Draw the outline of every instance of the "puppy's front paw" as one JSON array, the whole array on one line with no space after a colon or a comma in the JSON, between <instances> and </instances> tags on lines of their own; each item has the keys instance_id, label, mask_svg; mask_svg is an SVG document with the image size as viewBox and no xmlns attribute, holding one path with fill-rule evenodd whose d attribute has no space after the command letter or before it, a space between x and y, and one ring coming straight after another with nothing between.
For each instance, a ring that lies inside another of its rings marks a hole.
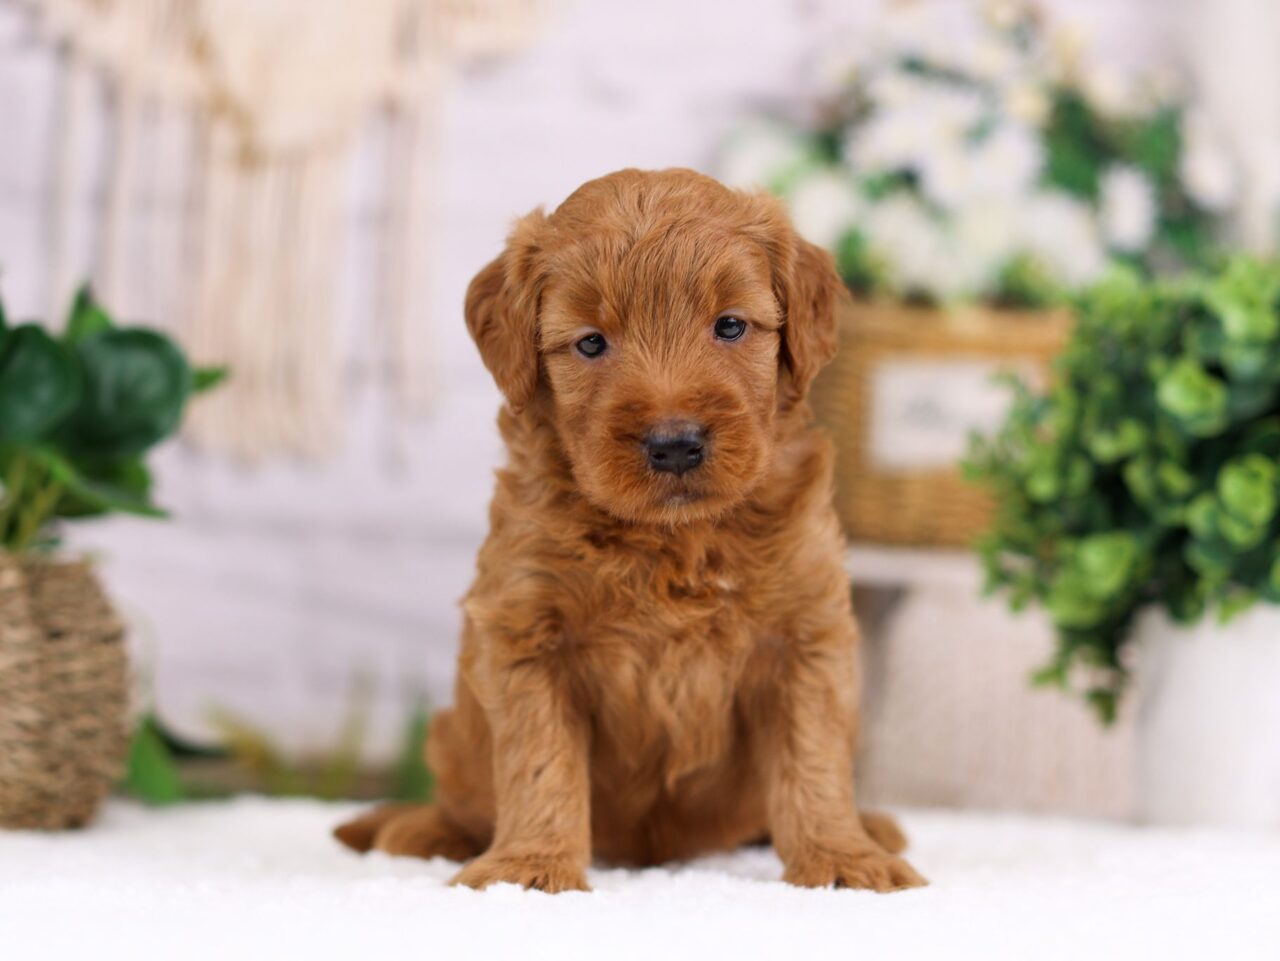
<instances>
[{"instance_id":1,"label":"puppy's front paw","mask_svg":"<svg viewBox=\"0 0 1280 961\"><path fill-rule=\"evenodd\" d=\"M574 860L561 856L515 855L487 852L468 864L450 883L480 889L499 883L514 883L528 889L536 889L551 893L567 891L589 891L584 870Z\"/></svg>"},{"instance_id":2,"label":"puppy's front paw","mask_svg":"<svg viewBox=\"0 0 1280 961\"><path fill-rule=\"evenodd\" d=\"M904 860L871 845L844 852L828 851L813 851L788 863L783 881L802 887L828 887L866 889L882 893L924 886L929 883Z\"/></svg>"}]
</instances>

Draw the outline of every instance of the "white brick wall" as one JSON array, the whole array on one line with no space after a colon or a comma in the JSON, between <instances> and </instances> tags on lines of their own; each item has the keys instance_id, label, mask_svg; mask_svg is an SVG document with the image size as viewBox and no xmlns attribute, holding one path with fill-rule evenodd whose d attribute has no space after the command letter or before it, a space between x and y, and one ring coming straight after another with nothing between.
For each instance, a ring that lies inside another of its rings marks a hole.
<instances>
[{"instance_id":1,"label":"white brick wall","mask_svg":"<svg viewBox=\"0 0 1280 961\"><path fill-rule=\"evenodd\" d=\"M438 703L448 699L458 618L455 602L465 589L484 527L490 470L500 456L492 423L498 400L465 334L459 307L468 278L497 252L510 219L538 204L555 204L585 179L621 167L708 166L723 132L754 105L802 96L810 53L838 24L865 22L876 3L829 0L575 0L533 49L512 61L472 67L458 78L442 124L443 219L439 249L429 269L435 281L430 322L438 351L440 402L432 419L405 426L388 414L388 397L353 352L351 417L342 451L324 464L277 463L252 471L172 447L160 456L161 496L178 517L168 525L126 520L94 525L76 541L102 551L109 583L132 620L163 711L186 728L197 727L207 705L224 705L265 723L299 747L330 744L353 677L363 672L377 687L373 740L383 750L394 740L406 698L423 691ZM15 314L41 312L48 279L44 214L52 184L50 148L59 74L55 54L33 36L14 0L0 0L0 281ZM1106 47L1126 59L1148 57L1163 46L1159 0L1060 0L1055 6L1094 29ZM375 130L354 165L353 263L345 331L356 346L370 321L366 277L377 253L370 241L372 179L378 174ZM160 225L181 196L161 179L136 216ZM90 162L75 199L89 217L101 200L101 165ZM86 136L89 155L101 158L109 113L102 108ZM80 258L87 270L92 260L86 236ZM149 248L133 250L137 270Z\"/></svg>"}]
</instances>

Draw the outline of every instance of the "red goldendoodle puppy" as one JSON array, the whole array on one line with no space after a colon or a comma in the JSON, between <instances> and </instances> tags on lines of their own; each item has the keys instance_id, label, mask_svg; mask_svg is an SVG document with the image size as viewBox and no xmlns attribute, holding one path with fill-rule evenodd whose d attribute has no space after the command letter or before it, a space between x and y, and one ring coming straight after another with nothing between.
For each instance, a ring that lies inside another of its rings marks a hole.
<instances>
[{"instance_id":1,"label":"red goldendoodle puppy","mask_svg":"<svg viewBox=\"0 0 1280 961\"><path fill-rule=\"evenodd\" d=\"M857 720L857 636L832 498L830 443L813 427L805 392L835 348L834 304L843 289L827 254L798 238L775 199L732 191L694 172L625 170L585 184L549 216L537 211L517 222L504 252L473 279L466 298L466 323L507 402L498 418L510 460L498 474L489 531L467 599L455 706L434 717L427 753L439 787L433 806L385 806L337 829L338 838L356 849L468 861L455 882L479 888L503 881L550 891L584 889L591 856L644 865L771 838L791 883L891 890L925 883L897 853L905 844L892 820L856 810L852 766Z\"/></svg>"}]
</instances>

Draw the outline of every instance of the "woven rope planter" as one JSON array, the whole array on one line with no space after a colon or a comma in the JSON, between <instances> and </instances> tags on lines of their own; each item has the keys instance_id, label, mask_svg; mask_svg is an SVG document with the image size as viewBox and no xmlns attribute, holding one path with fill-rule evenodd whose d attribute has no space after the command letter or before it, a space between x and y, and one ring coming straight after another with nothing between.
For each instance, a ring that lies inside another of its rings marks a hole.
<instances>
[{"instance_id":1,"label":"woven rope planter","mask_svg":"<svg viewBox=\"0 0 1280 961\"><path fill-rule=\"evenodd\" d=\"M838 354L815 383L812 400L817 417L836 443L836 506L849 537L855 541L913 546L967 546L986 525L992 508L986 494L964 481L958 467L970 429L994 427L1006 406L1008 394L990 383L994 373L1007 368L1043 380L1051 358L1063 347L1069 330L1069 317L1055 312L1016 312L974 308L955 312L857 301L840 315Z\"/></svg>"},{"instance_id":2,"label":"woven rope planter","mask_svg":"<svg viewBox=\"0 0 1280 961\"><path fill-rule=\"evenodd\" d=\"M128 678L123 628L86 562L18 561L0 551L0 828L55 829L78 827L88 822L121 773L127 749Z\"/></svg>"}]
</instances>

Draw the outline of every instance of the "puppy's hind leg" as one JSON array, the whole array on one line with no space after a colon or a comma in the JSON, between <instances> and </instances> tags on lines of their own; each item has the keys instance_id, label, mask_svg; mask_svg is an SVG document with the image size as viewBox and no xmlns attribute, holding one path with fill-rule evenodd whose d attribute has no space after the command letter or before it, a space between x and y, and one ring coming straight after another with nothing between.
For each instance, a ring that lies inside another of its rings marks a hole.
<instances>
[{"instance_id":1,"label":"puppy's hind leg","mask_svg":"<svg viewBox=\"0 0 1280 961\"><path fill-rule=\"evenodd\" d=\"M374 849L396 856L417 857L427 859L439 857L458 862L466 861L482 853L483 846L448 819L437 805L388 804L374 809L361 817L336 829L335 836L346 845L362 852Z\"/></svg>"},{"instance_id":2,"label":"puppy's hind leg","mask_svg":"<svg viewBox=\"0 0 1280 961\"><path fill-rule=\"evenodd\" d=\"M409 812L424 805L405 803L389 803L370 809L359 816L334 828L333 836L344 845L359 853L365 853L373 848L375 837L380 829L395 817Z\"/></svg>"},{"instance_id":3,"label":"puppy's hind leg","mask_svg":"<svg viewBox=\"0 0 1280 961\"><path fill-rule=\"evenodd\" d=\"M391 855L424 858L442 857L455 862L467 861L480 855L486 846L465 832L447 816L437 804L419 807L397 814L378 830L373 843L375 849Z\"/></svg>"}]
</instances>

